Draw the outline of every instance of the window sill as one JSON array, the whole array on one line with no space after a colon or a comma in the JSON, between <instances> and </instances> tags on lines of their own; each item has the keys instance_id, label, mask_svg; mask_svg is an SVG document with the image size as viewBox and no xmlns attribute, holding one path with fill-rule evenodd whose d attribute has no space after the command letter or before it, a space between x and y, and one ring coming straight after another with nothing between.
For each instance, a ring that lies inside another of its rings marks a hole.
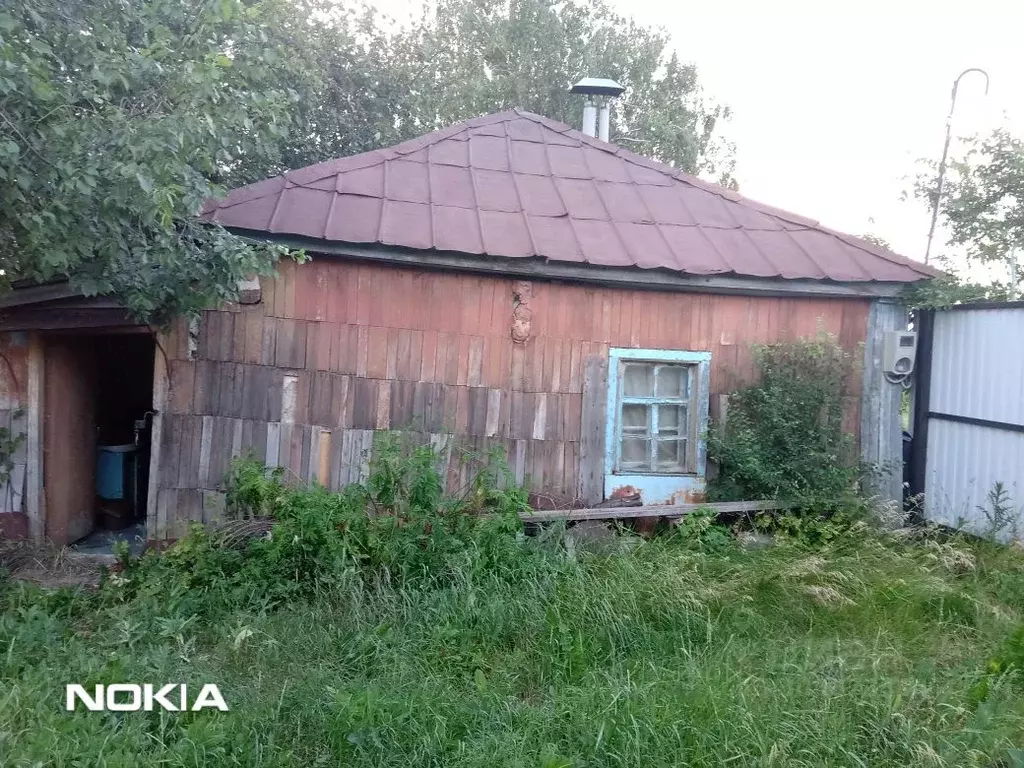
<instances>
[{"instance_id":1,"label":"window sill","mask_svg":"<svg viewBox=\"0 0 1024 768\"><path fill-rule=\"evenodd\" d=\"M693 472L656 472L644 471L622 470L617 470L612 472L612 476L619 477L689 477L693 478L702 477L701 473Z\"/></svg>"}]
</instances>

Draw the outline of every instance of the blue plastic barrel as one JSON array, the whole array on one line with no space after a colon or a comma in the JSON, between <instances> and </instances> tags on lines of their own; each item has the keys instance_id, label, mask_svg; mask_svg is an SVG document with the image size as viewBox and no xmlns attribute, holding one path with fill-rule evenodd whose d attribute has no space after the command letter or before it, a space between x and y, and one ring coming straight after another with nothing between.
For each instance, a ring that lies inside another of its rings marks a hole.
<instances>
[{"instance_id":1,"label":"blue plastic barrel","mask_svg":"<svg viewBox=\"0 0 1024 768\"><path fill-rule=\"evenodd\" d=\"M125 498L129 489L129 473L134 463L134 455L137 449L135 444L98 446L97 453L96 478L96 491L99 497L106 500L120 500Z\"/></svg>"}]
</instances>

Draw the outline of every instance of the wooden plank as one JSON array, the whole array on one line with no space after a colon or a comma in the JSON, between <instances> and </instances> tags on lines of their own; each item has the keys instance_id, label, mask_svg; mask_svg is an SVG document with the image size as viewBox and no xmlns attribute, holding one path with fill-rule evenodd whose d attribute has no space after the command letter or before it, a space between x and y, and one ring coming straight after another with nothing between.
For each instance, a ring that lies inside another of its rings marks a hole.
<instances>
[{"instance_id":1,"label":"wooden plank","mask_svg":"<svg viewBox=\"0 0 1024 768\"><path fill-rule=\"evenodd\" d=\"M201 429L198 474L198 488L209 488L210 474L211 454L213 446L214 421L215 417L209 416L203 416L201 420Z\"/></svg>"},{"instance_id":2,"label":"wooden plank","mask_svg":"<svg viewBox=\"0 0 1024 768\"><path fill-rule=\"evenodd\" d=\"M306 426L302 437L304 438L302 468L302 477L308 483L312 483L318 480L320 465L320 436L323 428L316 426Z\"/></svg>"},{"instance_id":3,"label":"wooden plank","mask_svg":"<svg viewBox=\"0 0 1024 768\"><path fill-rule=\"evenodd\" d=\"M262 351L263 317L261 307L248 308L239 319L244 318L244 346L241 360L250 364L259 363Z\"/></svg>"},{"instance_id":4,"label":"wooden plank","mask_svg":"<svg viewBox=\"0 0 1024 768\"><path fill-rule=\"evenodd\" d=\"M392 380L397 379L397 373L400 338L406 333L400 329L390 328L387 333L386 357L385 366L385 378Z\"/></svg>"},{"instance_id":5,"label":"wooden plank","mask_svg":"<svg viewBox=\"0 0 1024 768\"><path fill-rule=\"evenodd\" d=\"M483 387L474 386L468 388L468 434L475 436L483 436L486 431L488 396L488 390Z\"/></svg>"},{"instance_id":6,"label":"wooden plank","mask_svg":"<svg viewBox=\"0 0 1024 768\"><path fill-rule=\"evenodd\" d=\"M182 415L174 419L172 440L176 441L177 449L171 452L177 455L176 473L174 477L169 478L169 483L175 488L187 487L188 467L191 457L191 428L193 417L189 415ZM170 459L167 463L169 468L173 459L168 457Z\"/></svg>"},{"instance_id":7,"label":"wooden plank","mask_svg":"<svg viewBox=\"0 0 1024 768\"><path fill-rule=\"evenodd\" d=\"M304 368L306 359L306 339L308 322L299 320L281 319L277 321L278 333L275 355L275 365L279 367L298 369Z\"/></svg>"},{"instance_id":8,"label":"wooden plank","mask_svg":"<svg viewBox=\"0 0 1024 768\"><path fill-rule=\"evenodd\" d=\"M436 383L427 383L426 388L426 414L424 428L429 432L438 432L443 430L445 411L445 385Z\"/></svg>"},{"instance_id":9,"label":"wooden plank","mask_svg":"<svg viewBox=\"0 0 1024 768\"><path fill-rule=\"evenodd\" d=\"M531 511L520 513L520 519L530 522L605 520L632 518L677 518L697 510L712 510L718 513L736 513L790 509L799 506L794 502L770 501L739 501L731 502L697 503L609 508L590 508L571 510L557 510Z\"/></svg>"},{"instance_id":10,"label":"wooden plank","mask_svg":"<svg viewBox=\"0 0 1024 768\"><path fill-rule=\"evenodd\" d=\"M244 428L246 422L242 419L236 419L232 421L232 432L230 442L230 461L240 456L242 451Z\"/></svg>"},{"instance_id":11,"label":"wooden plank","mask_svg":"<svg viewBox=\"0 0 1024 768\"><path fill-rule=\"evenodd\" d=\"M415 376L412 371L411 356L412 332L404 329L399 329L396 336L393 366L391 355L392 346L389 342L388 378L395 379L414 380Z\"/></svg>"},{"instance_id":12,"label":"wooden plank","mask_svg":"<svg viewBox=\"0 0 1024 768\"><path fill-rule=\"evenodd\" d=\"M375 412L375 421L374 425L376 429L385 430L389 428L391 424L391 401L392 389L396 386L397 382L382 381L378 388Z\"/></svg>"},{"instance_id":13,"label":"wooden plank","mask_svg":"<svg viewBox=\"0 0 1024 768\"><path fill-rule=\"evenodd\" d=\"M352 447L355 430L348 429L343 432L339 450L338 462L339 466L338 479L339 488L343 488L353 482L354 475L352 457Z\"/></svg>"},{"instance_id":14,"label":"wooden plank","mask_svg":"<svg viewBox=\"0 0 1024 768\"><path fill-rule=\"evenodd\" d=\"M196 357L202 360L214 359L219 339L220 314L215 311L203 311L199 324L199 336Z\"/></svg>"},{"instance_id":15,"label":"wooden plank","mask_svg":"<svg viewBox=\"0 0 1024 768\"><path fill-rule=\"evenodd\" d=\"M483 365L484 339L480 336L472 336L469 341L468 356L467 384L471 387L478 387L482 384L483 378Z\"/></svg>"},{"instance_id":16,"label":"wooden plank","mask_svg":"<svg viewBox=\"0 0 1024 768\"><path fill-rule=\"evenodd\" d=\"M436 359L438 344L438 332L431 330L424 332L423 339L421 362L421 369L419 377L420 381L435 382Z\"/></svg>"},{"instance_id":17,"label":"wooden plank","mask_svg":"<svg viewBox=\"0 0 1024 768\"><path fill-rule=\"evenodd\" d=\"M525 394L519 391L513 391L509 393L509 436L513 438L526 438L528 435L522 433L520 426L523 420L523 414L525 406Z\"/></svg>"},{"instance_id":18,"label":"wooden plank","mask_svg":"<svg viewBox=\"0 0 1024 768\"><path fill-rule=\"evenodd\" d=\"M296 420L296 415L298 396L298 377L293 375L285 375L283 379L281 398L281 416L280 420L284 423L294 423Z\"/></svg>"},{"instance_id":19,"label":"wooden plank","mask_svg":"<svg viewBox=\"0 0 1024 768\"><path fill-rule=\"evenodd\" d=\"M415 394L415 386L412 382L396 381L389 382L385 381L380 383L380 386L389 388L391 392L389 402L389 427L395 429L405 429L410 427L413 414L413 401ZM371 423L362 425L363 429L375 426Z\"/></svg>"},{"instance_id":20,"label":"wooden plank","mask_svg":"<svg viewBox=\"0 0 1024 768\"><path fill-rule=\"evenodd\" d=\"M328 372L319 371L313 374L313 385L310 396L310 422L324 426L333 426L335 422L335 403L334 399L336 395L335 384L340 378Z\"/></svg>"},{"instance_id":21,"label":"wooden plank","mask_svg":"<svg viewBox=\"0 0 1024 768\"><path fill-rule=\"evenodd\" d=\"M191 419L191 431L190 462L184 487L195 489L199 488L199 476L202 442L202 418L194 415Z\"/></svg>"},{"instance_id":22,"label":"wooden plank","mask_svg":"<svg viewBox=\"0 0 1024 768\"><path fill-rule=\"evenodd\" d=\"M339 381L335 383L335 392L334 397L338 405L337 415L338 419L336 425L343 428L351 428L354 420L355 402L355 377L347 376L342 376Z\"/></svg>"},{"instance_id":23,"label":"wooden plank","mask_svg":"<svg viewBox=\"0 0 1024 768\"><path fill-rule=\"evenodd\" d=\"M31 333L28 342L28 364L27 398L28 421L26 438L27 458L26 475L27 479L26 496L26 508L30 537L36 541L41 541L44 535L45 522L42 509L43 457L42 433L43 427L43 407L44 349L42 337L35 333Z\"/></svg>"},{"instance_id":24,"label":"wooden plank","mask_svg":"<svg viewBox=\"0 0 1024 768\"><path fill-rule=\"evenodd\" d=\"M284 373L278 369L266 367L261 367L257 380L259 385L258 396L261 406L258 416L261 420L270 421L281 421L281 410L284 382Z\"/></svg>"},{"instance_id":25,"label":"wooden plank","mask_svg":"<svg viewBox=\"0 0 1024 768\"><path fill-rule=\"evenodd\" d=\"M361 436L360 447L358 457L359 461L358 472L358 482L365 483L369 478L374 436L374 430L363 430Z\"/></svg>"},{"instance_id":26,"label":"wooden plank","mask_svg":"<svg viewBox=\"0 0 1024 768\"><path fill-rule=\"evenodd\" d=\"M279 466L280 458L281 423L277 422L267 422L266 430L265 466L273 468Z\"/></svg>"},{"instance_id":27,"label":"wooden plank","mask_svg":"<svg viewBox=\"0 0 1024 768\"><path fill-rule=\"evenodd\" d=\"M499 430L502 396L502 391L499 389L489 389L487 397L485 424L485 434L489 437L493 437L498 435Z\"/></svg>"},{"instance_id":28,"label":"wooden plank","mask_svg":"<svg viewBox=\"0 0 1024 768\"><path fill-rule=\"evenodd\" d=\"M346 436L349 430L338 430L332 433L330 451L330 461L329 480L328 487L333 491L338 491L342 489L344 485L342 474L343 470L342 456L346 441Z\"/></svg>"},{"instance_id":29,"label":"wooden plank","mask_svg":"<svg viewBox=\"0 0 1024 768\"><path fill-rule=\"evenodd\" d=\"M236 387L241 392L241 387L244 383L239 368L238 364L227 362L220 364L217 369L218 383L218 406L212 415L225 416L239 416L241 396L237 397L238 403L236 407Z\"/></svg>"},{"instance_id":30,"label":"wooden plank","mask_svg":"<svg viewBox=\"0 0 1024 768\"><path fill-rule=\"evenodd\" d=\"M222 521L225 517L226 505L226 499L225 494L219 491L203 490L201 494L202 502L202 517L205 524L214 524Z\"/></svg>"},{"instance_id":31,"label":"wooden plank","mask_svg":"<svg viewBox=\"0 0 1024 768\"><path fill-rule=\"evenodd\" d=\"M173 532L172 528L177 508L177 489L171 488L160 488L158 493L156 523L155 530L147 530L148 537L157 540L164 540L172 537Z\"/></svg>"},{"instance_id":32,"label":"wooden plank","mask_svg":"<svg viewBox=\"0 0 1024 768\"><path fill-rule=\"evenodd\" d=\"M264 317L262 321L260 351L257 362L262 365L274 365L276 356L277 332L278 325L276 319Z\"/></svg>"},{"instance_id":33,"label":"wooden plank","mask_svg":"<svg viewBox=\"0 0 1024 768\"><path fill-rule=\"evenodd\" d=\"M235 313L222 311L218 313L222 316L219 345L219 360L228 361L234 360L236 356L235 349L235 342L237 334L235 329L236 323L239 316ZM241 349L237 355L241 357ZM238 326L243 324L241 322L237 322ZM242 329L244 332L244 325Z\"/></svg>"},{"instance_id":34,"label":"wooden plank","mask_svg":"<svg viewBox=\"0 0 1024 768\"><path fill-rule=\"evenodd\" d=\"M383 379L387 377L388 361L388 330L383 328L371 327L364 333L361 328L358 344L362 345L364 335L366 339L366 351L364 375L369 378Z\"/></svg>"},{"instance_id":35,"label":"wooden plank","mask_svg":"<svg viewBox=\"0 0 1024 768\"><path fill-rule=\"evenodd\" d=\"M354 428L372 428L376 420L376 407L377 389L379 382L387 386L388 382L380 382L373 379L356 378L351 380L350 399L352 400L353 408L351 423ZM394 398L392 398L392 409L394 406Z\"/></svg>"},{"instance_id":36,"label":"wooden plank","mask_svg":"<svg viewBox=\"0 0 1024 768\"><path fill-rule=\"evenodd\" d=\"M585 504L598 504L604 498L605 437L607 402L607 387L608 365L607 360L601 356L593 355L586 359L584 366L580 445L580 469L581 475L580 494Z\"/></svg>"},{"instance_id":37,"label":"wooden plank","mask_svg":"<svg viewBox=\"0 0 1024 768\"><path fill-rule=\"evenodd\" d=\"M330 481L331 456L332 440L332 432L328 429L320 429L317 438L319 443L318 454L317 482L324 487L329 487Z\"/></svg>"}]
</instances>

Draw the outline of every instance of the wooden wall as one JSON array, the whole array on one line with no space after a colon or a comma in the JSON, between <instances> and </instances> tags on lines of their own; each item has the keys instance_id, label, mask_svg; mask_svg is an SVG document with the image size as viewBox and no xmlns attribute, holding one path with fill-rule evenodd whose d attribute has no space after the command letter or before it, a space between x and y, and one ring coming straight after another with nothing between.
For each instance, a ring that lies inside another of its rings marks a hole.
<instances>
[{"instance_id":1,"label":"wooden wall","mask_svg":"<svg viewBox=\"0 0 1024 768\"><path fill-rule=\"evenodd\" d=\"M820 327L836 335L851 351L865 339L868 300L749 297L638 291L435 272L324 258L302 265L283 263L277 280L263 280L261 303L206 312L192 334L183 320L161 341L169 375L161 436L156 519L150 521L151 537L178 536L190 520L209 521L221 515L223 478L232 456L248 450L304 480L324 479L332 489L366 476L374 430L405 428L449 451L452 441L481 452L497 445L506 451L515 476L552 503L565 503L579 496L581 421L584 371L589 358L606 359L609 346L700 350L712 352L711 394L724 393L753 376L750 344L813 335ZM453 488L466 480L466 468L448 462L448 483ZM848 415L851 432L858 419L859 392L853 390ZM527 340L518 344L511 336L515 320L517 333L529 332Z\"/></svg>"},{"instance_id":2,"label":"wooden wall","mask_svg":"<svg viewBox=\"0 0 1024 768\"><path fill-rule=\"evenodd\" d=\"M28 376L28 342L26 334L7 333L0 335L0 427L7 428L12 436L27 433L27 420L25 411ZM24 438L13 457L14 463L8 482L0 486L0 538L22 538L28 534L28 524L25 512L26 452L26 442Z\"/></svg>"}]
</instances>

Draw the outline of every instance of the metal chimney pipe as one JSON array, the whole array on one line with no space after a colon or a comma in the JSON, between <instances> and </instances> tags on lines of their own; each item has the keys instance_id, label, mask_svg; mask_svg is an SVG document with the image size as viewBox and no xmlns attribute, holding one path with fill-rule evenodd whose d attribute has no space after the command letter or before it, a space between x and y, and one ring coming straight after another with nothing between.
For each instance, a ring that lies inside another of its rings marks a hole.
<instances>
[{"instance_id":1,"label":"metal chimney pipe","mask_svg":"<svg viewBox=\"0 0 1024 768\"><path fill-rule=\"evenodd\" d=\"M586 136L597 137L597 133L598 112L597 107L593 99L587 99L584 106L583 115L582 131Z\"/></svg>"},{"instance_id":2,"label":"metal chimney pipe","mask_svg":"<svg viewBox=\"0 0 1024 768\"><path fill-rule=\"evenodd\" d=\"M608 99L604 99L600 106L598 115L599 121L599 128L598 137L601 141L610 142L610 105Z\"/></svg>"},{"instance_id":3,"label":"metal chimney pipe","mask_svg":"<svg viewBox=\"0 0 1024 768\"><path fill-rule=\"evenodd\" d=\"M610 134L610 99L619 96L625 91L624 87L612 80L597 78L583 78L570 89L570 93L584 95L586 99L583 114L583 120L582 131L585 135L596 138L600 135L601 140L609 142ZM597 104L600 100L600 112Z\"/></svg>"}]
</instances>

